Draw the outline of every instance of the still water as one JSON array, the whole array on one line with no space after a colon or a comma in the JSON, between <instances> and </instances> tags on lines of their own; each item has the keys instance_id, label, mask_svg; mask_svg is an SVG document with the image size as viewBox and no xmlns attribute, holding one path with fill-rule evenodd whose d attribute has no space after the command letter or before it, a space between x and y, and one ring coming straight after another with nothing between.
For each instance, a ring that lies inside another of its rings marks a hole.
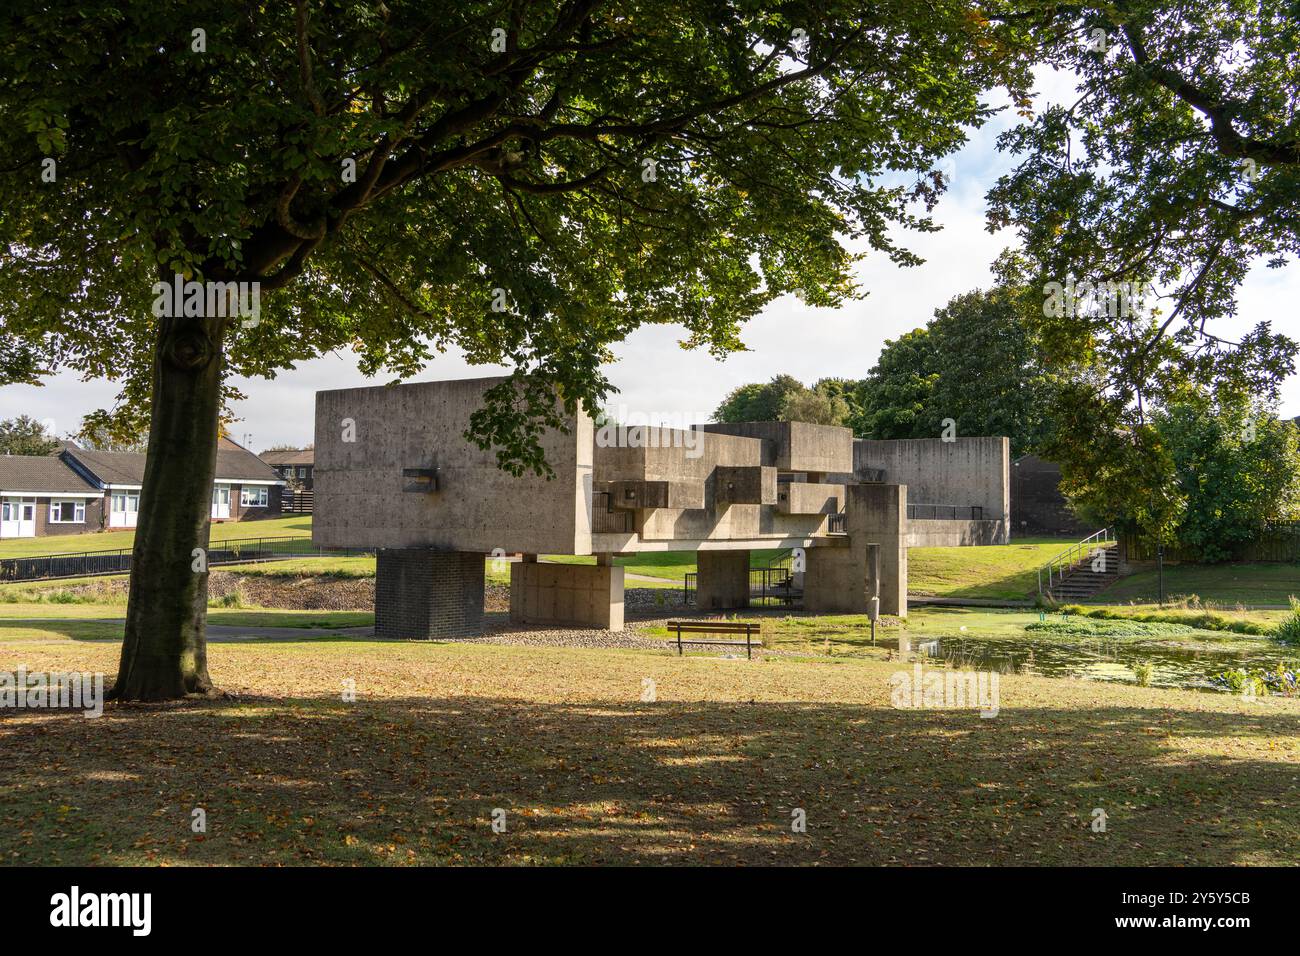
<instances>
[{"instance_id":1,"label":"still water","mask_svg":"<svg viewBox=\"0 0 1300 956\"><path fill-rule=\"evenodd\" d=\"M1071 677L1137 683L1133 665L1144 663L1152 665L1152 686L1213 689L1208 680L1228 668L1272 668L1279 662L1295 659L1300 653L1295 649L1270 647L1263 642L1224 639L1217 635L1204 641L1184 645L1165 640L1083 638L1073 641L1057 638L1047 641L1027 636L1023 639L1004 637L984 639L966 636L915 636L904 633L898 638L883 638L878 644L896 650L904 659L921 658L941 659L959 668L1060 677Z\"/></svg>"}]
</instances>

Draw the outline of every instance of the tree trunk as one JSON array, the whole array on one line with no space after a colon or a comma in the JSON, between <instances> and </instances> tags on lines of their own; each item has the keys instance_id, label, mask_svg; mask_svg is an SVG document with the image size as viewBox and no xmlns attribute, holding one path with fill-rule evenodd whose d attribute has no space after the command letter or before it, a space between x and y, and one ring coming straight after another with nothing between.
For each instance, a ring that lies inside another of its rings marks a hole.
<instances>
[{"instance_id":1,"label":"tree trunk","mask_svg":"<svg viewBox=\"0 0 1300 956\"><path fill-rule=\"evenodd\" d=\"M221 396L223 322L222 318L160 317L154 352L151 424L134 547L124 638L118 676L110 697L120 700L161 701L214 692L206 662L207 555ZM196 548L203 551L196 572Z\"/></svg>"}]
</instances>

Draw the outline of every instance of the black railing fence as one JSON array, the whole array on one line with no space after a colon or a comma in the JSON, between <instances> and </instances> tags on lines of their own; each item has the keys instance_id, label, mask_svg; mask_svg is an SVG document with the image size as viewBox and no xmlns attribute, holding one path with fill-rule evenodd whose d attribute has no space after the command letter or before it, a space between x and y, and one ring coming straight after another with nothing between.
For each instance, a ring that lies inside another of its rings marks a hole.
<instances>
[{"instance_id":1,"label":"black railing fence","mask_svg":"<svg viewBox=\"0 0 1300 956\"><path fill-rule=\"evenodd\" d=\"M132 549L123 549L0 559L0 582L28 581L125 573L131 571ZM374 553L365 549L326 549L315 546L309 536L246 538L212 542L207 551L207 565L233 564L316 556L350 556Z\"/></svg>"},{"instance_id":2,"label":"black railing fence","mask_svg":"<svg viewBox=\"0 0 1300 956\"><path fill-rule=\"evenodd\" d=\"M593 495L592 516L592 533L632 533L634 529L634 514L629 510L612 508L612 495L608 492L598 492Z\"/></svg>"}]
</instances>

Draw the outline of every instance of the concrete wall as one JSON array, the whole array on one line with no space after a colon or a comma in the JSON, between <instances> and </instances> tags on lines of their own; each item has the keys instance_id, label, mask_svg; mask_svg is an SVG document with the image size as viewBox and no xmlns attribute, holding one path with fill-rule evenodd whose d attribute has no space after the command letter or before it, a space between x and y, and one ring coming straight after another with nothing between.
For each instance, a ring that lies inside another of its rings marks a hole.
<instances>
[{"instance_id":1,"label":"concrete wall","mask_svg":"<svg viewBox=\"0 0 1300 956\"><path fill-rule=\"evenodd\" d=\"M382 549L377 552L375 603L375 632L377 637L392 639L431 639L473 636L480 632L483 618L485 561L483 554L415 549Z\"/></svg>"},{"instance_id":2,"label":"concrete wall","mask_svg":"<svg viewBox=\"0 0 1300 956\"><path fill-rule=\"evenodd\" d=\"M517 624L565 624L582 627L622 630L624 625L624 568L607 565L565 565L524 561L511 564L510 620Z\"/></svg>"},{"instance_id":3,"label":"concrete wall","mask_svg":"<svg viewBox=\"0 0 1300 956\"><path fill-rule=\"evenodd\" d=\"M546 432L540 442L557 477L550 481L533 475L514 477L498 468L494 451L478 449L463 438L471 414L483 405L483 394L501 379L474 379L318 392L316 406L313 541L324 547L436 548L450 551L565 553L589 554L593 434L591 420L584 413L570 419L571 433ZM440 489L433 492L405 490L417 484L401 474L404 468L436 468ZM348 421L354 424L355 441L345 441Z\"/></svg>"},{"instance_id":4,"label":"concrete wall","mask_svg":"<svg viewBox=\"0 0 1300 956\"><path fill-rule=\"evenodd\" d=\"M1082 538L1096 529L1087 528L1069 509L1059 489L1061 474L1059 466L1032 455L1026 455L1012 463L1010 511L1013 533L1019 535L1063 535Z\"/></svg>"},{"instance_id":5,"label":"concrete wall","mask_svg":"<svg viewBox=\"0 0 1300 956\"><path fill-rule=\"evenodd\" d=\"M803 576L803 605L805 610L817 613L863 613L868 612L872 596L877 594L879 571L879 546L852 542L842 547L824 546L808 549L806 553L806 571ZM875 567L872 560L872 550L876 550Z\"/></svg>"},{"instance_id":6,"label":"concrete wall","mask_svg":"<svg viewBox=\"0 0 1300 956\"><path fill-rule=\"evenodd\" d=\"M858 440L854 442L854 472L864 481L870 469L883 469L885 483L907 485L909 503L977 506L983 509L983 519L1001 522L997 543L1007 543L1010 527L1010 483L1009 440L1003 437L972 437L946 442L940 439Z\"/></svg>"},{"instance_id":7,"label":"concrete wall","mask_svg":"<svg viewBox=\"0 0 1300 956\"><path fill-rule=\"evenodd\" d=\"M671 429L607 429L594 449L594 479L597 487L604 488L607 482L666 481L678 486L692 484L703 499L703 507L639 509L636 525L644 542L752 540L763 537L808 537L823 529L824 519L817 515L782 514L770 504L727 504L719 498L717 485L718 469L776 467L775 444L759 438L709 432L687 434ZM637 542L629 538L620 548L634 550ZM770 482L774 473L769 471L759 477Z\"/></svg>"},{"instance_id":8,"label":"concrete wall","mask_svg":"<svg viewBox=\"0 0 1300 956\"><path fill-rule=\"evenodd\" d=\"M1004 544L1005 522L997 520L972 521L927 519L923 520L909 520L906 525L906 543L908 547L950 547Z\"/></svg>"}]
</instances>

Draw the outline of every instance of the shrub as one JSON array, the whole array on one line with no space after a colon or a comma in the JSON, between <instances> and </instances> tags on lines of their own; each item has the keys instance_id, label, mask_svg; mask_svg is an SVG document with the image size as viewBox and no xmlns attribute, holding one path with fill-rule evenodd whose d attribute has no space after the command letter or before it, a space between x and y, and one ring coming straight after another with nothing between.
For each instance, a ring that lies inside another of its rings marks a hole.
<instances>
[{"instance_id":1,"label":"shrub","mask_svg":"<svg viewBox=\"0 0 1300 956\"><path fill-rule=\"evenodd\" d=\"M1278 625L1272 634L1278 640L1288 644L1300 644L1300 601L1294 596L1290 597L1291 614Z\"/></svg>"},{"instance_id":2,"label":"shrub","mask_svg":"<svg viewBox=\"0 0 1300 956\"><path fill-rule=\"evenodd\" d=\"M1152 677L1154 672L1154 666L1150 662L1142 661L1134 664L1132 668L1137 681L1138 685L1145 687L1150 686Z\"/></svg>"}]
</instances>

